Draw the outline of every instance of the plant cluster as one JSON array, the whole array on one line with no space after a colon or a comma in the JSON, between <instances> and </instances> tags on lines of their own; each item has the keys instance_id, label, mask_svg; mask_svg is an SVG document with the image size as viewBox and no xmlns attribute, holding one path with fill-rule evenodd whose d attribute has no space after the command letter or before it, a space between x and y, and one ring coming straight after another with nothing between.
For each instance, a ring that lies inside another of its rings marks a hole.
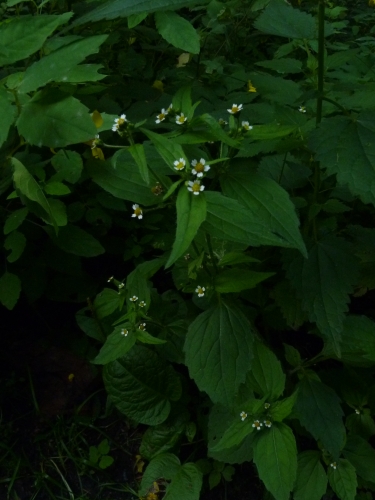
<instances>
[{"instance_id":1,"label":"plant cluster","mask_svg":"<svg viewBox=\"0 0 375 500\"><path fill-rule=\"evenodd\" d=\"M0 155L4 261L0 281L0 302L13 310L22 292L30 303L44 298L78 303L77 324L98 348L91 362L101 368L109 403L134 423L147 425L139 453L148 462L137 493L143 498L198 500L204 487L231 480L236 464L253 463L268 496L277 500L319 500L325 495L345 500L372 498L375 487L375 378L375 323L368 309L353 310L348 303L365 304L375 288L375 113L374 11L371 2L344 3L321 0L289 3L282 0L191 1L187 0L109 0L100 3L28 2L8 0L0 24ZM109 467L108 442L90 450L90 462ZM102 269L90 269L89 259Z\"/></svg>"}]
</instances>

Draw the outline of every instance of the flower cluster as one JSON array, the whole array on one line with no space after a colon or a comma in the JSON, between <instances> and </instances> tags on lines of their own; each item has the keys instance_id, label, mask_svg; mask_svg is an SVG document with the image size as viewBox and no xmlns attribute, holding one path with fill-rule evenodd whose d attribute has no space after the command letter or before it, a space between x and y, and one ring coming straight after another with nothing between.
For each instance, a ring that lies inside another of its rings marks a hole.
<instances>
[{"instance_id":1,"label":"flower cluster","mask_svg":"<svg viewBox=\"0 0 375 500\"><path fill-rule=\"evenodd\" d=\"M112 127L112 131L117 132L124 126L127 121L125 113L120 116L120 118L116 118L114 121L114 125Z\"/></svg>"}]
</instances>

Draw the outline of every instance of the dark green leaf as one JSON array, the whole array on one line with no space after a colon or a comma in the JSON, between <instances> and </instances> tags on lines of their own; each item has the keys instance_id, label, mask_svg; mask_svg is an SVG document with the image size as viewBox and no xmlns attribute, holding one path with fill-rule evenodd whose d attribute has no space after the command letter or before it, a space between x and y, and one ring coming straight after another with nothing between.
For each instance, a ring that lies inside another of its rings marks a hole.
<instances>
[{"instance_id":1,"label":"dark green leaf","mask_svg":"<svg viewBox=\"0 0 375 500\"><path fill-rule=\"evenodd\" d=\"M140 174L144 182L148 185L150 184L150 178L144 148L142 144L135 144L130 146L127 150L132 156L134 160L137 164L139 169Z\"/></svg>"},{"instance_id":2,"label":"dark green leaf","mask_svg":"<svg viewBox=\"0 0 375 500\"><path fill-rule=\"evenodd\" d=\"M329 467L328 472L328 478L330 485L340 500L354 500L356 496L357 482L357 478L356 474L355 469L348 460L344 459L339 459L337 463L336 469Z\"/></svg>"},{"instance_id":3,"label":"dark green leaf","mask_svg":"<svg viewBox=\"0 0 375 500\"><path fill-rule=\"evenodd\" d=\"M53 176L51 180L58 181L65 180L70 183L76 183L80 179L83 167L83 162L81 156L77 152L64 149L60 149L52 158L51 162L57 173Z\"/></svg>"},{"instance_id":4,"label":"dark green leaf","mask_svg":"<svg viewBox=\"0 0 375 500\"><path fill-rule=\"evenodd\" d=\"M294 392L292 395L282 400L277 401L271 404L269 409L269 413L273 421L282 421L290 415L292 411L296 401L297 396L297 392Z\"/></svg>"},{"instance_id":5,"label":"dark green leaf","mask_svg":"<svg viewBox=\"0 0 375 500\"><path fill-rule=\"evenodd\" d=\"M1 111L0 118L0 148L7 138L9 130L14 121L16 116L17 108L10 102L9 95L4 88L0 88L0 107ZM0 40L1 38L1 31L0 33ZM1 60L1 53L0 58ZM1 41L0 44L1 47Z\"/></svg>"},{"instance_id":6,"label":"dark green leaf","mask_svg":"<svg viewBox=\"0 0 375 500\"><path fill-rule=\"evenodd\" d=\"M276 59L261 61L254 63L258 66L264 67L275 71L279 73L285 74L294 73L298 73L302 72L302 62L296 59L286 58L282 58L280 59Z\"/></svg>"},{"instance_id":7,"label":"dark green leaf","mask_svg":"<svg viewBox=\"0 0 375 500\"><path fill-rule=\"evenodd\" d=\"M16 304L18 300L21 290L21 282L17 275L7 272L0 278L0 301L7 309L12 310Z\"/></svg>"},{"instance_id":8,"label":"dark green leaf","mask_svg":"<svg viewBox=\"0 0 375 500\"><path fill-rule=\"evenodd\" d=\"M320 500L326 491L328 482L327 476L323 467L320 461L320 452L316 451L306 451L298 454L298 463L296 483L294 489L294 500Z\"/></svg>"},{"instance_id":9,"label":"dark green leaf","mask_svg":"<svg viewBox=\"0 0 375 500\"><path fill-rule=\"evenodd\" d=\"M254 288L259 283L274 275L275 273L258 272L244 269L235 268L231 269L227 269L218 273L215 279L215 291L222 293L239 292L243 290Z\"/></svg>"},{"instance_id":10,"label":"dark green leaf","mask_svg":"<svg viewBox=\"0 0 375 500\"><path fill-rule=\"evenodd\" d=\"M200 39L198 34L190 22L174 12L170 11L160 11L155 14L156 27L160 35L169 43L175 47L187 52L195 54L198 54L200 50Z\"/></svg>"},{"instance_id":11,"label":"dark green leaf","mask_svg":"<svg viewBox=\"0 0 375 500\"><path fill-rule=\"evenodd\" d=\"M11 250L11 253L7 257L8 262L13 262L17 261L22 254L26 245L26 239L24 235L18 231L14 231L5 239L4 246L5 250Z\"/></svg>"},{"instance_id":12,"label":"dark green leaf","mask_svg":"<svg viewBox=\"0 0 375 500\"><path fill-rule=\"evenodd\" d=\"M355 467L357 474L365 480L375 483L375 449L361 437L353 435L348 437L343 452L344 457Z\"/></svg>"},{"instance_id":13,"label":"dark green leaf","mask_svg":"<svg viewBox=\"0 0 375 500\"><path fill-rule=\"evenodd\" d=\"M22 208L17 210L16 210L8 216L8 217L5 222L3 231L5 235L10 233L19 227L25 219L28 214L28 209L26 208Z\"/></svg>"},{"instance_id":14,"label":"dark green leaf","mask_svg":"<svg viewBox=\"0 0 375 500\"><path fill-rule=\"evenodd\" d=\"M156 345L161 344L165 344L167 340L160 339L149 334L147 331L139 329L136 333L136 338L141 342L147 344L152 344Z\"/></svg>"},{"instance_id":15,"label":"dark green leaf","mask_svg":"<svg viewBox=\"0 0 375 500\"><path fill-rule=\"evenodd\" d=\"M174 475L170 484L167 488L165 493L164 500L173 500L177 499L192 500L199 500L202 483L203 474L194 463L186 463L180 467L175 475Z\"/></svg>"},{"instance_id":16,"label":"dark green leaf","mask_svg":"<svg viewBox=\"0 0 375 500\"><path fill-rule=\"evenodd\" d=\"M181 146L173 140L169 139L163 135L156 133L146 129L141 128L140 130L149 138L155 147L157 151L167 164L174 173L177 171L174 168L174 161L178 160L183 157L187 165L189 164L188 160Z\"/></svg>"},{"instance_id":17,"label":"dark green leaf","mask_svg":"<svg viewBox=\"0 0 375 500\"><path fill-rule=\"evenodd\" d=\"M114 289L104 288L96 297L94 302L94 306L95 316L100 320L105 317L108 316L118 309L120 308L121 300L119 294Z\"/></svg>"},{"instance_id":18,"label":"dark green leaf","mask_svg":"<svg viewBox=\"0 0 375 500\"><path fill-rule=\"evenodd\" d=\"M139 451L142 457L150 460L155 456L165 452L173 448L179 440L185 431L186 423L188 418L186 414L179 414L177 418L173 420L169 419L165 422L156 426L149 427L143 435Z\"/></svg>"},{"instance_id":19,"label":"dark green leaf","mask_svg":"<svg viewBox=\"0 0 375 500\"><path fill-rule=\"evenodd\" d=\"M96 364L102 364L104 365L116 360L128 352L132 348L136 341L136 337L134 333L130 331L129 325L125 325L122 327L117 327L112 334L109 335L106 340L99 353L92 362ZM123 328L128 329L127 335L123 335L122 332Z\"/></svg>"},{"instance_id":20,"label":"dark green leaf","mask_svg":"<svg viewBox=\"0 0 375 500\"><path fill-rule=\"evenodd\" d=\"M292 346L289 345L284 343L283 346L284 344L285 357L288 363L293 367L301 366L301 357L299 351Z\"/></svg>"},{"instance_id":21,"label":"dark green leaf","mask_svg":"<svg viewBox=\"0 0 375 500\"><path fill-rule=\"evenodd\" d=\"M105 469L112 465L114 462L114 458L110 456L106 455L105 455L101 457L98 464L101 469Z\"/></svg>"},{"instance_id":22,"label":"dark green leaf","mask_svg":"<svg viewBox=\"0 0 375 500\"><path fill-rule=\"evenodd\" d=\"M54 181L50 181L45 185L44 190L47 194L59 196L62 195L66 195L71 193L70 189L67 186L60 182Z\"/></svg>"},{"instance_id":23,"label":"dark green leaf","mask_svg":"<svg viewBox=\"0 0 375 500\"><path fill-rule=\"evenodd\" d=\"M79 227L69 224L59 229L58 236L55 236L51 231L47 231L57 246L66 252L76 255L86 257L94 257L103 254L105 250L97 239L87 232Z\"/></svg>"}]
</instances>

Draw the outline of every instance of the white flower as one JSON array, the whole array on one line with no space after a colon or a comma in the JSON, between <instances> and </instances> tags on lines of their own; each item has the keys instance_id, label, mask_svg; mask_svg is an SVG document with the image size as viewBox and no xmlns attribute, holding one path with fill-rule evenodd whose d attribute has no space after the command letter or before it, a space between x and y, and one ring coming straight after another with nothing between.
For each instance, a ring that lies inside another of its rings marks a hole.
<instances>
[{"instance_id":1,"label":"white flower","mask_svg":"<svg viewBox=\"0 0 375 500\"><path fill-rule=\"evenodd\" d=\"M196 181L189 181L188 184L188 190L194 194L195 195L199 195L200 192L204 190L205 187L202 185L200 185L200 181L198 180L194 180Z\"/></svg>"},{"instance_id":2,"label":"white flower","mask_svg":"<svg viewBox=\"0 0 375 500\"><path fill-rule=\"evenodd\" d=\"M243 105L242 104L236 105L238 104L233 104L231 108L226 110L231 114L235 114L239 112L243 109Z\"/></svg>"},{"instance_id":3,"label":"white flower","mask_svg":"<svg viewBox=\"0 0 375 500\"><path fill-rule=\"evenodd\" d=\"M143 301L142 300L139 304L140 307L142 308L146 306L146 303Z\"/></svg>"},{"instance_id":4,"label":"white flower","mask_svg":"<svg viewBox=\"0 0 375 500\"><path fill-rule=\"evenodd\" d=\"M269 428L272 426L272 422L269 420L264 420L264 425Z\"/></svg>"},{"instance_id":5,"label":"white flower","mask_svg":"<svg viewBox=\"0 0 375 500\"><path fill-rule=\"evenodd\" d=\"M111 282L114 278L112 275L107 281L107 282Z\"/></svg>"},{"instance_id":6,"label":"white flower","mask_svg":"<svg viewBox=\"0 0 375 500\"><path fill-rule=\"evenodd\" d=\"M119 290L120 289L124 288L125 284L124 283L120 283L118 286Z\"/></svg>"},{"instance_id":7,"label":"white flower","mask_svg":"<svg viewBox=\"0 0 375 500\"><path fill-rule=\"evenodd\" d=\"M186 164L185 160L182 158L178 159L180 160L175 160L174 163L174 169L180 171L184 169Z\"/></svg>"},{"instance_id":8,"label":"white flower","mask_svg":"<svg viewBox=\"0 0 375 500\"><path fill-rule=\"evenodd\" d=\"M139 219L142 219L143 217L143 211L139 206L138 204L133 204L132 207L134 211L134 213L132 215L133 219L135 217Z\"/></svg>"},{"instance_id":9,"label":"white flower","mask_svg":"<svg viewBox=\"0 0 375 500\"><path fill-rule=\"evenodd\" d=\"M252 425L252 427L256 428L258 431L262 429L260 428L264 425L258 420L255 420Z\"/></svg>"},{"instance_id":10,"label":"white flower","mask_svg":"<svg viewBox=\"0 0 375 500\"><path fill-rule=\"evenodd\" d=\"M306 113L306 109L305 106L300 106L298 110L300 111L298 112L305 113Z\"/></svg>"},{"instance_id":11,"label":"white flower","mask_svg":"<svg viewBox=\"0 0 375 500\"><path fill-rule=\"evenodd\" d=\"M242 123L241 124L244 129L248 131L253 129L253 126L249 125L249 122L247 121L242 121Z\"/></svg>"},{"instance_id":12,"label":"white flower","mask_svg":"<svg viewBox=\"0 0 375 500\"><path fill-rule=\"evenodd\" d=\"M358 416L360 414L360 410L356 409L355 408L355 412Z\"/></svg>"},{"instance_id":13,"label":"white flower","mask_svg":"<svg viewBox=\"0 0 375 500\"><path fill-rule=\"evenodd\" d=\"M196 160L192 160L192 162L191 163L194 168L193 167L192 173L198 177L203 177L204 173L210 170L210 166L206 165L205 166L205 161L202 157L199 162Z\"/></svg>"},{"instance_id":14,"label":"white flower","mask_svg":"<svg viewBox=\"0 0 375 500\"><path fill-rule=\"evenodd\" d=\"M187 119L184 114L185 113L181 113L181 114L176 116L176 124L179 124L180 125L186 122L187 120Z\"/></svg>"},{"instance_id":15,"label":"white flower","mask_svg":"<svg viewBox=\"0 0 375 500\"><path fill-rule=\"evenodd\" d=\"M121 329L121 335L127 336L128 334L128 330L126 329Z\"/></svg>"},{"instance_id":16,"label":"white flower","mask_svg":"<svg viewBox=\"0 0 375 500\"><path fill-rule=\"evenodd\" d=\"M112 127L112 131L116 132L117 130L118 132L119 128L127 122L125 113L120 116L120 118L116 118L114 121L114 125Z\"/></svg>"},{"instance_id":17,"label":"white flower","mask_svg":"<svg viewBox=\"0 0 375 500\"><path fill-rule=\"evenodd\" d=\"M157 116L156 123L158 124L165 120L167 113L168 115L168 109L167 111L163 108L159 114Z\"/></svg>"},{"instance_id":18,"label":"white flower","mask_svg":"<svg viewBox=\"0 0 375 500\"><path fill-rule=\"evenodd\" d=\"M173 104L172 103L168 106L167 111L167 113L170 113L171 112L173 108Z\"/></svg>"},{"instance_id":19,"label":"white flower","mask_svg":"<svg viewBox=\"0 0 375 500\"><path fill-rule=\"evenodd\" d=\"M218 121L220 125L227 125L228 123L228 122L221 118L220 117Z\"/></svg>"},{"instance_id":20,"label":"white flower","mask_svg":"<svg viewBox=\"0 0 375 500\"><path fill-rule=\"evenodd\" d=\"M242 411L240 414L241 420L244 421L247 417L248 416L246 412Z\"/></svg>"},{"instance_id":21,"label":"white flower","mask_svg":"<svg viewBox=\"0 0 375 500\"><path fill-rule=\"evenodd\" d=\"M147 330L146 329L146 323L141 323L138 328L143 331Z\"/></svg>"},{"instance_id":22,"label":"white flower","mask_svg":"<svg viewBox=\"0 0 375 500\"><path fill-rule=\"evenodd\" d=\"M134 295L135 296L132 296L129 300L132 302L136 302L138 299L138 297Z\"/></svg>"},{"instance_id":23,"label":"white flower","mask_svg":"<svg viewBox=\"0 0 375 500\"><path fill-rule=\"evenodd\" d=\"M271 406L270 403L265 403L264 406L265 409L271 408L269 407Z\"/></svg>"},{"instance_id":24,"label":"white flower","mask_svg":"<svg viewBox=\"0 0 375 500\"><path fill-rule=\"evenodd\" d=\"M203 297L205 293L205 287L200 286L198 285L196 289L195 290L195 291L198 295L198 297Z\"/></svg>"},{"instance_id":25,"label":"white flower","mask_svg":"<svg viewBox=\"0 0 375 500\"><path fill-rule=\"evenodd\" d=\"M337 463L336 462L332 462L330 465L330 467L332 467L335 471L337 467Z\"/></svg>"}]
</instances>

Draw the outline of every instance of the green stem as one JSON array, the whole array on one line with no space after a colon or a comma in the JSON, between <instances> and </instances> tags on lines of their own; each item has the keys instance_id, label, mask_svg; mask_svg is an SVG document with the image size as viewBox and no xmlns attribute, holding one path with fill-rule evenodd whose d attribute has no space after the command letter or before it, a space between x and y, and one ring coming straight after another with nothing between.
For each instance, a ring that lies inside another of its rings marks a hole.
<instances>
[{"instance_id":1,"label":"green stem","mask_svg":"<svg viewBox=\"0 0 375 500\"><path fill-rule=\"evenodd\" d=\"M129 147L127 146L122 146L110 145L102 142L100 145L101 145L108 148L125 149Z\"/></svg>"},{"instance_id":2,"label":"green stem","mask_svg":"<svg viewBox=\"0 0 375 500\"><path fill-rule=\"evenodd\" d=\"M215 256L213 252L211 240L210 235L206 233L206 240L212 264L213 264L215 275L217 272L217 268L215 258Z\"/></svg>"},{"instance_id":3,"label":"green stem","mask_svg":"<svg viewBox=\"0 0 375 500\"><path fill-rule=\"evenodd\" d=\"M350 116L350 114L348 110L335 101L331 99L326 97L322 97L322 100L325 101L329 102L333 104L338 107L341 111L348 116Z\"/></svg>"},{"instance_id":4,"label":"green stem","mask_svg":"<svg viewBox=\"0 0 375 500\"><path fill-rule=\"evenodd\" d=\"M325 6L325 0L319 0L318 13L318 24L319 22L318 31L318 96L317 103L316 120L316 124L320 124L322 117L322 107L324 87L324 61L325 51L324 28Z\"/></svg>"},{"instance_id":5,"label":"green stem","mask_svg":"<svg viewBox=\"0 0 375 500\"><path fill-rule=\"evenodd\" d=\"M280 183L283 175L285 164L286 164L286 160L288 153L287 151L284 156L283 162L280 174L278 181L279 185Z\"/></svg>"}]
</instances>

